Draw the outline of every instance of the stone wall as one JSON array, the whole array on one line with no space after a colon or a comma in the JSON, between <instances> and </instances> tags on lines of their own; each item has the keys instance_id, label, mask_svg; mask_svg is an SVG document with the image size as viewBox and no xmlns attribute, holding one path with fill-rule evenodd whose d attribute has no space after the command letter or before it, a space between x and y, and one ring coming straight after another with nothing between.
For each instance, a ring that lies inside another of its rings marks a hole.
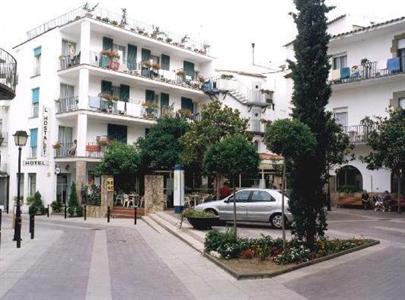
<instances>
[{"instance_id":1,"label":"stone wall","mask_svg":"<svg viewBox=\"0 0 405 300\"><path fill-rule=\"evenodd\" d=\"M164 210L165 195L164 194L164 177L161 175L145 175L145 192L144 196L145 210L145 215L155 212Z\"/></svg>"},{"instance_id":2,"label":"stone wall","mask_svg":"<svg viewBox=\"0 0 405 300\"><path fill-rule=\"evenodd\" d=\"M87 216L90 217L102 218L106 217L107 213L107 209L109 205L111 210L113 209L113 196L114 192L112 191L107 191L106 184L107 186L107 181L113 179L113 176L103 175L101 178L101 202L100 206L87 205L86 207L87 211Z\"/></svg>"}]
</instances>

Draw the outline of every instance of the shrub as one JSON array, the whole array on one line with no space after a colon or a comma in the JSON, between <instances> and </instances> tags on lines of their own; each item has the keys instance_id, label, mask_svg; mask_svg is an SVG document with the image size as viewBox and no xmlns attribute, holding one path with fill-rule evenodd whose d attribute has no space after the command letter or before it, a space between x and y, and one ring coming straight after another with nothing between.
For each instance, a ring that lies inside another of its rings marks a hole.
<instances>
[{"instance_id":1,"label":"shrub","mask_svg":"<svg viewBox=\"0 0 405 300\"><path fill-rule=\"evenodd\" d=\"M43 214L45 209L41 198L41 194L37 191L33 196L27 198L27 204L30 205L29 208L29 213L32 214Z\"/></svg>"},{"instance_id":2,"label":"shrub","mask_svg":"<svg viewBox=\"0 0 405 300\"><path fill-rule=\"evenodd\" d=\"M214 213L191 209L190 208L183 211L182 216L186 218L209 218L216 217L216 215Z\"/></svg>"},{"instance_id":3,"label":"shrub","mask_svg":"<svg viewBox=\"0 0 405 300\"><path fill-rule=\"evenodd\" d=\"M300 247L288 248L283 252L280 254L274 257L273 259L275 263L285 265L283 264L299 263L308 261L313 258L314 254L310 252L312 251L302 245Z\"/></svg>"},{"instance_id":4,"label":"shrub","mask_svg":"<svg viewBox=\"0 0 405 300\"><path fill-rule=\"evenodd\" d=\"M59 213L62 211L62 202L60 200L56 200L51 203L52 212Z\"/></svg>"}]
</instances>

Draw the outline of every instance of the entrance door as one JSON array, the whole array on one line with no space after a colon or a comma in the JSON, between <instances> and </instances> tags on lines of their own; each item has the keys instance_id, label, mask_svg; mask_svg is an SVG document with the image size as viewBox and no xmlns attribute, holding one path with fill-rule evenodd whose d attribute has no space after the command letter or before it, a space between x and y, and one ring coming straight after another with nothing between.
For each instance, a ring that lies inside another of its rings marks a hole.
<instances>
[{"instance_id":1,"label":"entrance door","mask_svg":"<svg viewBox=\"0 0 405 300\"><path fill-rule=\"evenodd\" d=\"M57 177L57 184L56 197L57 201L59 201L64 204L67 204L68 200L68 178L69 174L58 174Z\"/></svg>"}]
</instances>

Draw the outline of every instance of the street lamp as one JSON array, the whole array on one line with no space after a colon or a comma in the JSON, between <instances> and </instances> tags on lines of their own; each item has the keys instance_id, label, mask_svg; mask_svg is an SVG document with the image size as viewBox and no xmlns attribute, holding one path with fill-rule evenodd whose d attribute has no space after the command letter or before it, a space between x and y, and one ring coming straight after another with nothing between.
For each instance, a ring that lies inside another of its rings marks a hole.
<instances>
[{"instance_id":1,"label":"street lamp","mask_svg":"<svg viewBox=\"0 0 405 300\"><path fill-rule=\"evenodd\" d=\"M15 230L14 235L17 244L17 248L21 248L21 216L20 197L20 193L21 171L21 151L23 146L25 146L28 138L28 135L26 131L19 130L21 131L15 131L17 132L13 135L14 137L15 145L18 146L18 164L17 187L17 195L16 210L16 214L14 230Z\"/></svg>"}]
</instances>

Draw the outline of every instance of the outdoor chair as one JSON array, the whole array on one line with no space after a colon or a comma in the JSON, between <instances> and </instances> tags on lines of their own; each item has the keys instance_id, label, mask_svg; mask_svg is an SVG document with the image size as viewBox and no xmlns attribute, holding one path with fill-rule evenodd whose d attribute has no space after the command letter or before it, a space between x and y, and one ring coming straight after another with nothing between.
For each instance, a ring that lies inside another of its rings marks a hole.
<instances>
[{"instance_id":1,"label":"outdoor chair","mask_svg":"<svg viewBox=\"0 0 405 300\"><path fill-rule=\"evenodd\" d=\"M123 207L130 207L130 203L132 203L132 207L134 204L134 199L132 198L130 198L130 196L125 194L124 196Z\"/></svg>"}]
</instances>

